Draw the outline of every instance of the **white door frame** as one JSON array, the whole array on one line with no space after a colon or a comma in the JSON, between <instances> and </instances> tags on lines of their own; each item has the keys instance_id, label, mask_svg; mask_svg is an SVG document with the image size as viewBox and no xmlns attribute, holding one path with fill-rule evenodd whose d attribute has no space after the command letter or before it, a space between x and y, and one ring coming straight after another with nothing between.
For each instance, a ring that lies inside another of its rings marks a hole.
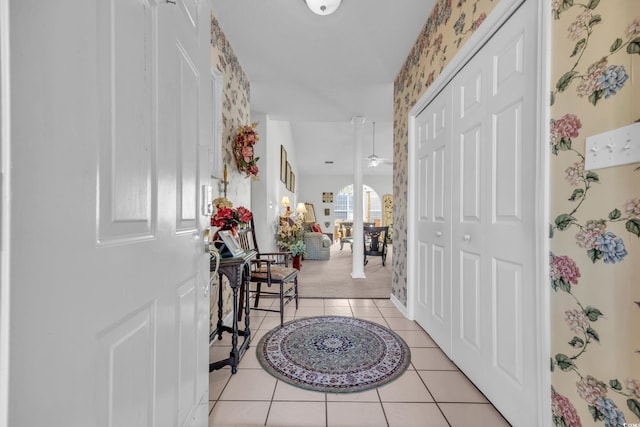
<instances>
[{"instance_id":1,"label":"white door frame","mask_svg":"<svg viewBox=\"0 0 640 427\"><path fill-rule=\"evenodd\" d=\"M9 58L9 0L0 0L0 216L0 344L0 427L8 427L8 394L9 372L9 267L9 237L10 230L9 215L10 211L9 174L10 107L9 76L10 65Z\"/></svg>"},{"instance_id":2,"label":"white door frame","mask_svg":"<svg viewBox=\"0 0 640 427\"><path fill-rule=\"evenodd\" d=\"M550 109L548 95L550 90L550 0L526 0L536 2L538 14L537 76L536 123L536 133L534 140L539 142L536 149L535 190L535 252L534 268L536 275L533 282L536 283L536 331L535 338L537 352L536 356L538 377L537 384L538 390L537 409L539 420L551 420L551 404L550 391L551 385L549 365L550 353L550 299L548 281L548 264L549 242L548 235L549 213L549 153L548 144ZM473 34L433 83L408 112L408 174L407 217L408 231L415 226L417 219L416 171L412 160L415 156L415 137L416 117L437 95L500 28L503 24L525 0L510 1L502 0L494 8L480 27ZM407 232L407 316L411 319L415 318L415 306L417 299L417 261L416 238L414 234Z\"/></svg>"}]
</instances>

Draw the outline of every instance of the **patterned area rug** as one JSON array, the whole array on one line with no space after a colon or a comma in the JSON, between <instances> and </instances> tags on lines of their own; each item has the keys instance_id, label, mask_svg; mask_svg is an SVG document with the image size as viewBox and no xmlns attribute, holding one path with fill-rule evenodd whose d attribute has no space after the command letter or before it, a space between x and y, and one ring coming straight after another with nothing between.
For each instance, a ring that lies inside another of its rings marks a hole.
<instances>
[{"instance_id":1,"label":"patterned area rug","mask_svg":"<svg viewBox=\"0 0 640 427\"><path fill-rule=\"evenodd\" d=\"M262 337L257 346L257 358L264 369L275 377L292 385L311 390L333 393L345 393L362 391L378 387L399 377L407 368L410 362L410 350L404 341L392 331L378 324L357 318L336 316L323 316L294 320L270 331Z\"/></svg>"}]
</instances>

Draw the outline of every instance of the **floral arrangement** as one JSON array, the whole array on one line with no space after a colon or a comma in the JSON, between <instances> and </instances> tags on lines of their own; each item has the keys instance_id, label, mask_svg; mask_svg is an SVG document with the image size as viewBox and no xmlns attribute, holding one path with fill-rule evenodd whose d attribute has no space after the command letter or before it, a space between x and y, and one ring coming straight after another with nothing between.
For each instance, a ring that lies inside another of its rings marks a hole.
<instances>
[{"instance_id":1,"label":"floral arrangement","mask_svg":"<svg viewBox=\"0 0 640 427\"><path fill-rule=\"evenodd\" d=\"M298 217L289 217L285 218L280 218L277 237L278 246L283 250L291 251L293 255L304 255L306 252L306 247L303 241L303 230L302 219Z\"/></svg>"},{"instance_id":2,"label":"floral arrangement","mask_svg":"<svg viewBox=\"0 0 640 427\"><path fill-rule=\"evenodd\" d=\"M233 208L233 204L228 200L224 198L218 198L213 201L215 208L215 213L211 218L211 225L223 229L235 229L238 225L250 223L253 214L245 207L241 206L236 209Z\"/></svg>"},{"instance_id":3,"label":"floral arrangement","mask_svg":"<svg viewBox=\"0 0 640 427\"><path fill-rule=\"evenodd\" d=\"M234 152L239 170L245 173L247 178L248 177L252 176L257 178L259 170L257 163L259 157L254 157L254 145L260 139L255 131L257 123L253 123L250 125L246 125L238 127L237 134L234 146Z\"/></svg>"}]
</instances>

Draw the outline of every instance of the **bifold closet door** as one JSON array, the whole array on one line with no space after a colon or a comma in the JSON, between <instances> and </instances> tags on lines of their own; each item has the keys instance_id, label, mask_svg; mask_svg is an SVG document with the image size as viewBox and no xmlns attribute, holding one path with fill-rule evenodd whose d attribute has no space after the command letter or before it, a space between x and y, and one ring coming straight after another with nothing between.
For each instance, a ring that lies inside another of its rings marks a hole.
<instances>
[{"instance_id":1,"label":"bifold closet door","mask_svg":"<svg viewBox=\"0 0 640 427\"><path fill-rule=\"evenodd\" d=\"M536 385L535 336L534 229L535 173L536 79L536 40L535 1L527 1L508 21L451 83L453 100L452 129L453 184L452 259L452 352L455 362L467 374L510 420L519 420L518 425L532 425L535 415Z\"/></svg>"},{"instance_id":2,"label":"bifold closet door","mask_svg":"<svg viewBox=\"0 0 640 427\"><path fill-rule=\"evenodd\" d=\"M416 117L416 155L417 203L418 215L416 216L417 268L416 320L429 332L446 354L450 357L451 339L451 247L451 149L450 145L451 131L451 114L450 95L445 96L441 94L429 107Z\"/></svg>"},{"instance_id":3,"label":"bifold closet door","mask_svg":"<svg viewBox=\"0 0 640 427\"><path fill-rule=\"evenodd\" d=\"M537 34L536 1L530 0L525 2L426 108L416 118L416 151L417 245L415 318L463 371L507 418L515 426L537 426L537 381L534 266L535 258L534 231L536 140Z\"/></svg>"}]
</instances>

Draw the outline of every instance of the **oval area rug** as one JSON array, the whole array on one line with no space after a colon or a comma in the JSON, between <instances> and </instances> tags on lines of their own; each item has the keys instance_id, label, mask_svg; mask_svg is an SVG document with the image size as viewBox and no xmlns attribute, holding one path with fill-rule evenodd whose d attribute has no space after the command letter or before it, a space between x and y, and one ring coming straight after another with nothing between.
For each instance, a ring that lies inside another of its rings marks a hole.
<instances>
[{"instance_id":1,"label":"oval area rug","mask_svg":"<svg viewBox=\"0 0 640 427\"><path fill-rule=\"evenodd\" d=\"M406 343L394 332L376 323L351 317L335 316L319 316L290 321L266 333L259 341L256 350L258 360L264 369L276 378L295 386L314 391L334 393L346 393L363 391L378 387L399 377L407 368L410 362L410 351Z\"/></svg>"}]
</instances>

